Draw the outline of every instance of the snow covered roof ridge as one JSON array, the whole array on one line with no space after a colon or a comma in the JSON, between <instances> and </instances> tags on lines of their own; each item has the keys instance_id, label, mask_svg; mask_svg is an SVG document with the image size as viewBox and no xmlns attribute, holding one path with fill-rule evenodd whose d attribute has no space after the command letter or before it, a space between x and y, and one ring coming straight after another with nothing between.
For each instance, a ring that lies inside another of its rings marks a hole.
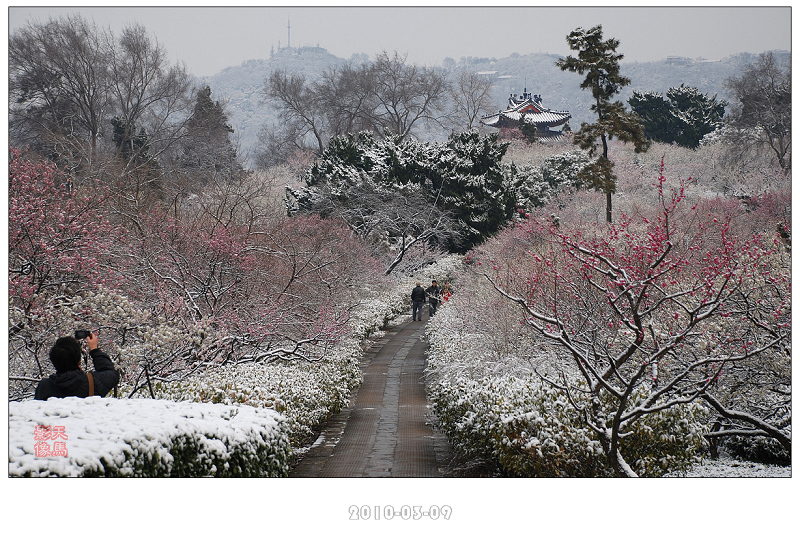
<instances>
[{"instance_id":1,"label":"snow covered roof ridge","mask_svg":"<svg viewBox=\"0 0 800 543\"><path fill-rule=\"evenodd\" d=\"M526 88L522 94L516 95L512 93L509 97L509 102L506 109L495 114L482 116L481 123L488 126L503 128L517 125L521 122L533 124L539 129L563 125L572 117L568 110L552 110L544 106L542 96L529 93Z\"/></svg>"}]
</instances>

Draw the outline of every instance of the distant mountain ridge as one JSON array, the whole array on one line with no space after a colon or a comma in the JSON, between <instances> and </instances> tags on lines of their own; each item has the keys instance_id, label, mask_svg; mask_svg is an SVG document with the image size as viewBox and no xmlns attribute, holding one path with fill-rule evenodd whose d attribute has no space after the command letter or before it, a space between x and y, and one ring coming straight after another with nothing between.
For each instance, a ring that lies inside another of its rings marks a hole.
<instances>
[{"instance_id":1,"label":"distant mountain ridge","mask_svg":"<svg viewBox=\"0 0 800 543\"><path fill-rule=\"evenodd\" d=\"M202 82L211 86L213 99L226 102L230 122L239 141L242 153L252 158L260 129L263 125L278 123L277 110L266 101L263 91L267 79L272 71L282 69L292 72L302 72L310 79L318 78L325 69L349 61L331 54L322 47L303 47L299 48L284 48L272 53L269 59L247 60L238 66L229 67ZM527 88L528 92L541 95L545 106L557 110L568 110L572 116L569 124L576 130L582 122L590 122L594 119L590 109L592 102L591 93L580 88L583 77L578 74L563 72L554 64L561 56L547 53L515 54L500 59L467 57L457 62L445 62L451 70L467 69L482 73L494 81L493 93L498 111L505 108L510 94L520 94ZM742 53L716 61L673 57L659 61L642 63L621 61L622 74L632 79L630 84L618 97L625 103L634 90L662 92L682 84L699 88L701 92L730 102L722 83L729 77L741 73L743 67L757 59L757 54ZM352 55L350 61L367 61L367 55ZM422 136L434 138L441 135L428 134ZM775 55L789 55L784 50Z\"/></svg>"}]
</instances>

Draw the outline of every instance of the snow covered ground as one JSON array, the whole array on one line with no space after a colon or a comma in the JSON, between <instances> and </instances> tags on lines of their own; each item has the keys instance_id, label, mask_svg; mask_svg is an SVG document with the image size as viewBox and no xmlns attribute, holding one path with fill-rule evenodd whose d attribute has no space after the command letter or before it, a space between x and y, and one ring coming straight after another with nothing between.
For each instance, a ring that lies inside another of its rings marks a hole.
<instances>
[{"instance_id":1,"label":"snow covered ground","mask_svg":"<svg viewBox=\"0 0 800 543\"><path fill-rule=\"evenodd\" d=\"M721 478L789 477L791 477L791 466L781 466L758 463L734 458L722 451L718 460L705 459L702 464L694 466L685 476L695 478L699 477L704 478L716 477ZM672 473L664 477L681 477L685 475Z\"/></svg>"}]
</instances>

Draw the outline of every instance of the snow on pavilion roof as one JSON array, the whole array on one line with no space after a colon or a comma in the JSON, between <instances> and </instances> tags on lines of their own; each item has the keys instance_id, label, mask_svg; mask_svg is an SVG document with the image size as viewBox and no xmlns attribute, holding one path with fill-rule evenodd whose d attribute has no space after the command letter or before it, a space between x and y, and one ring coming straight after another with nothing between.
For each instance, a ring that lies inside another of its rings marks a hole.
<instances>
[{"instance_id":1,"label":"snow on pavilion roof","mask_svg":"<svg viewBox=\"0 0 800 543\"><path fill-rule=\"evenodd\" d=\"M512 94L509 100L509 105L507 109L496 114L486 116L481 119L482 123L488 126L497 126L503 118L517 123L522 121L540 126L557 126L565 123L571 116L568 111L559 111L551 110L543 106L541 97L526 92L522 95L516 97Z\"/></svg>"},{"instance_id":2,"label":"snow on pavilion roof","mask_svg":"<svg viewBox=\"0 0 800 543\"><path fill-rule=\"evenodd\" d=\"M556 142L563 141L564 137L563 133L559 131L560 132L547 132L541 133L536 136L537 140L541 142Z\"/></svg>"}]
</instances>

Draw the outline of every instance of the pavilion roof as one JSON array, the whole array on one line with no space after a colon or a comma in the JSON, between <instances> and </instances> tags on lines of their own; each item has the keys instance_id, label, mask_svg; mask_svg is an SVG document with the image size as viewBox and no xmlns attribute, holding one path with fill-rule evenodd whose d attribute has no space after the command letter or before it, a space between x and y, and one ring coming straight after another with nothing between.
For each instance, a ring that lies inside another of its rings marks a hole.
<instances>
[{"instance_id":1,"label":"pavilion roof","mask_svg":"<svg viewBox=\"0 0 800 543\"><path fill-rule=\"evenodd\" d=\"M507 119L516 122L525 122L541 126L557 126L563 124L572 117L568 111L562 111L552 110L544 106L540 97L526 92L518 97L511 95L507 109L492 115L484 116L481 120L482 123L489 126L496 126L503 119Z\"/></svg>"}]
</instances>

